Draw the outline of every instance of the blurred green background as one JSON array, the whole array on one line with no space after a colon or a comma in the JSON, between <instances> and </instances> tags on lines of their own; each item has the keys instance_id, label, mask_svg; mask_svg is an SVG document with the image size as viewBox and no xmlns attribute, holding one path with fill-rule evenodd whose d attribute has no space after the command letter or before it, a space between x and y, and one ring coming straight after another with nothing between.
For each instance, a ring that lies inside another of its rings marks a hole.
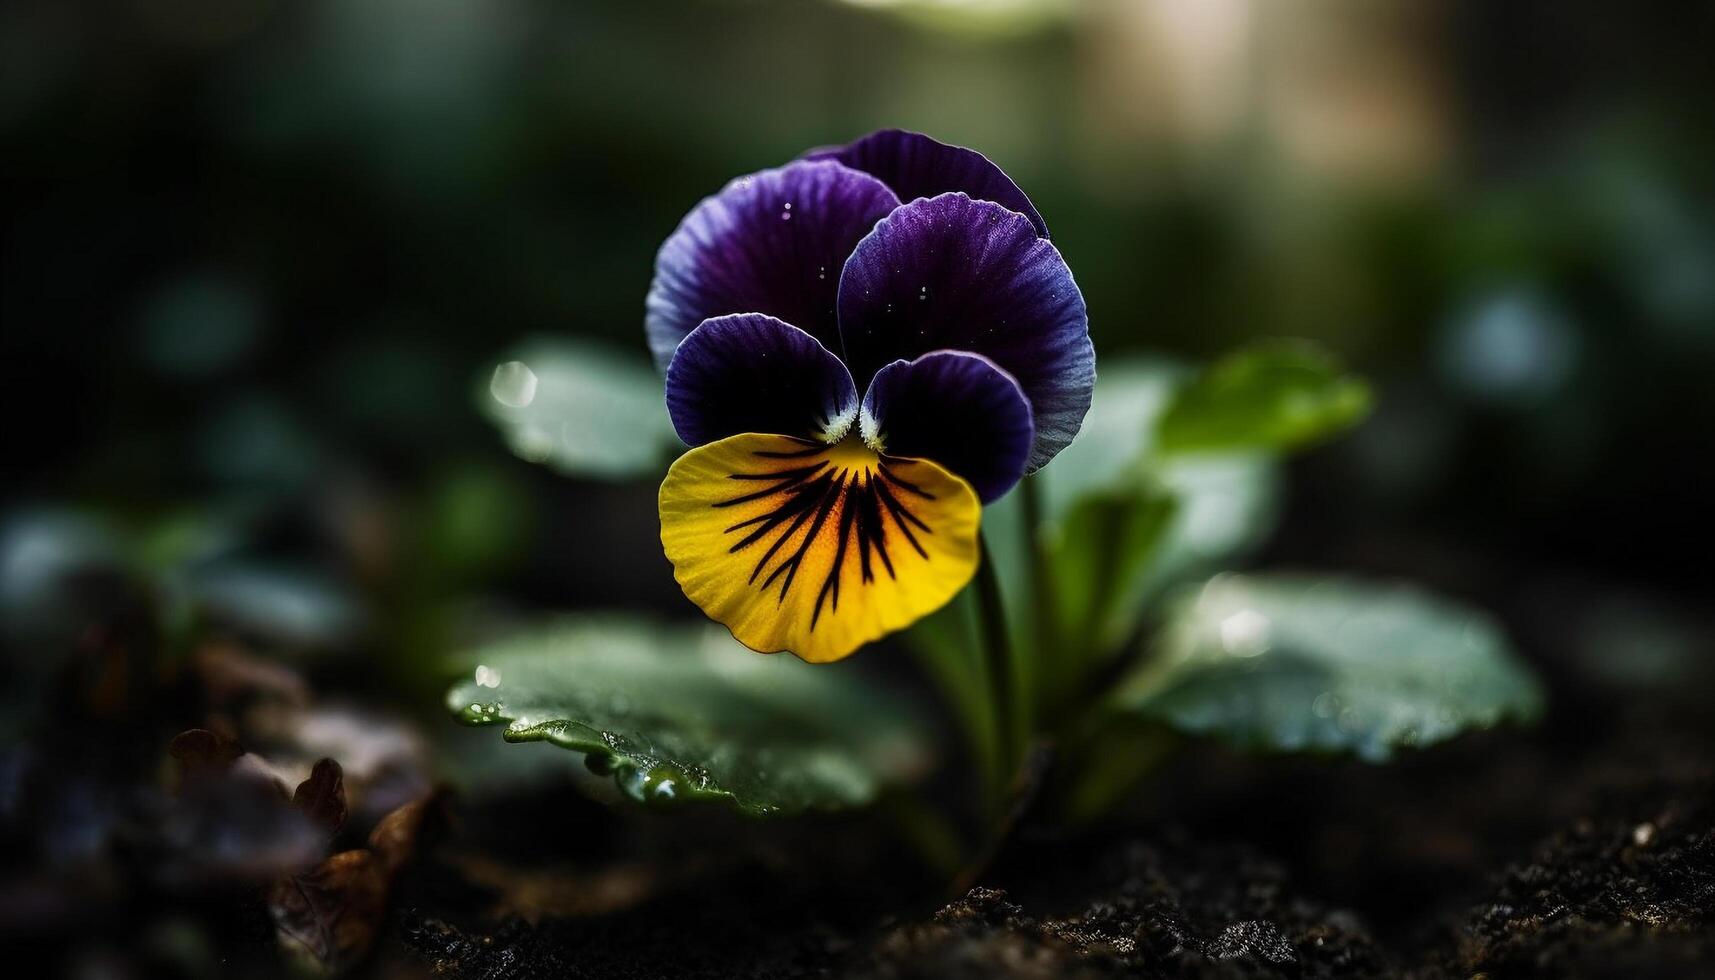
<instances>
[{"instance_id":1,"label":"blurred green background","mask_svg":"<svg viewBox=\"0 0 1715 980\"><path fill-rule=\"evenodd\" d=\"M1314 0L500 0L15 0L0 9L0 316L8 413L4 600L14 617L41 605L32 588L47 559L19 543L67 514L123 527L149 562L182 569L238 621L257 617L298 646L378 644L409 656L449 644L458 624L512 607L644 607L690 615L656 546L652 486L567 480L515 458L475 406L496 361L532 335L599 337L644 356L640 317L655 250L686 210L729 178L886 125L911 128L986 151L1033 195L1086 294L1099 355L1144 351L1201 359L1260 336L1312 337L1340 352L1378 383L1380 409L1365 430L1295 465L1285 523L1264 559L1411 573L1478 597L1508 580L1572 575L1690 597L1709 584L1715 348L1715 182L1709 6Z\"/></svg>"}]
</instances>

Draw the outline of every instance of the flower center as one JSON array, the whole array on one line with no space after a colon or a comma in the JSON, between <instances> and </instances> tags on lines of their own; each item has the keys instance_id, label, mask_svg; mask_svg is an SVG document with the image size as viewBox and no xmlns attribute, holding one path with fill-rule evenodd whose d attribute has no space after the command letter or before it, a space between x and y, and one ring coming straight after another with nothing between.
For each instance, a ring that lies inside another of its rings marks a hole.
<instances>
[{"instance_id":1,"label":"flower center","mask_svg":"<svg viewBox=\"0 0 1715 980\"><path fill-rule=\"evenodd\" d=\"M716 508L763 504L762 510L724 529L738 539L729 549L734 555L753 548L759 553L747 582L764 591L778 584L778 602L784 602L807 558L818 551L826 563L810 613L812 630L826 608L838 610L842 576L849 560L857 565L861 585L873 582L878 565L890 579L896 574L888 545L907 544L925 560L929 558L918 538L932 531L907 503L934 500L934 496L903 477L861 439L850 435L831 447L809 447L797 452L758 452L756 469L731 474L731 480L769 482L763 490L737 494L712 504Z\"/></svg>"}]
</instances>

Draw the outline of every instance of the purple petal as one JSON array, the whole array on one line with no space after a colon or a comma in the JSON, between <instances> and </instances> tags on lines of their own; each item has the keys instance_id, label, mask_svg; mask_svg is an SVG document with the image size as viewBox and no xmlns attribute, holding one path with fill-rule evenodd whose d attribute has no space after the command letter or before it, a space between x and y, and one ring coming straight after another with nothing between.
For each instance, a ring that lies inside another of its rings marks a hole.
<instances>
[{"instance_id":1,"label":"purple petal","mask_svg":"<svg viewBox=\"0 0 1715 980\"><path fill-rule=\"evenodd\" d=\"M837 347L835 300L839 270L856 242L899 203L896 196L877 179L832 161L799 162L737 179L693 209L661 247L646 304L646 332L658 367L665 369L680 341L707 318L736 313L764 313L797 325L830 347Z\"/></svg>"},{"instance_id":2,"label":"purple petal","mask_svg":"<svg viewBox=\"0 0 1715 980\"><path fill-rule=\"evenodd\" d=\"M707 319L680 343L666 374L667 407L676 432L688 445L697 446L740 433L778 434L836 442L846 433L857 413L858 401L852 379L841 361L806 332L773 317L759 314L740 314Z\"/></svg>"},{"instance_id":3,"label":"purple petal","mask_svg":"<svg viewBox=\"0 0 1715 980\"><path fill-rule=\"evenodd\" d=\"M1039 236L1048 237L1045 222L1021 189L1002 170L977 151L946 144L920 133L891 129L875 132L842 147L819 148L805 153L804 159L833 159L883 180L904 202L960 190L974 199L992 201L1029 218Z\"/></svg>"},{"instance_id":4,"label":"purple petal","mask_svg":"<svg viewBox=\"0 0 1715 980\"><path fill-rule=\"evenodd\" d=\"M937 351L911 361L897 360L879 370L861 403L860 424L866 443L888 455L928 459L945 467L970 483L985 504L999 498L1022 477L1035 436L1030 407L1016 381L988 358L962 351Z\"/></svg>"},{"instance_id":5,"label":"purple petal","mask_svg":"<svg viewBox=\"0 0 1715 980\"><path fill-rule=\"evenodd\" d=\"M956 192L897 208L860 242L843 270L838 297L842 342L853 377L863 381L892 360L913 358L933 350L964 350L984 355L1015 379L1029 403L1036 432L1028 469L1038 469L1074 438L1089 406L1094 379L1094 360L1084 301L1058 251L1018 213Z\"/></svg>"}]
</instances>

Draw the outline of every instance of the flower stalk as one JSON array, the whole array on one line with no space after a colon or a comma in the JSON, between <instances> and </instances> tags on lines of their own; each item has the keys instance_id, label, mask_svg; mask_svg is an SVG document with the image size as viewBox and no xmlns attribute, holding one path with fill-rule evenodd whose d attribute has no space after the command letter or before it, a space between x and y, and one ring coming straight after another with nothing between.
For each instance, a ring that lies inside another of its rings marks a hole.
<instances>
[{"instance_id":1,"label":"flower stalk","mask_svg":"<svg viewBox=\"0 0 1715 980\"><path fill-rule=\"evenodd\" d=\"M981 634L980 639L985 655L985 670L994 721L996 745L996 771L989 781L994 801L1001 799L1012 772L1021 757L1022 739L1017 725L1015 661L1001 590L986 535L979 535L980 556L976 579Z\"/></svg>"},{"instance_id":2,"label":"flower stalk","mask_svg":"<svg viewBox=\"0 0 1715 980\"><path fill-rule=\"evenodd\" d=\"M1021 479L1018 489L1023 517L1021 532L1031 606L1029 612L1031 648L1026 659L1027 680L1034 695L1022 720L1026 739L1034 735L1042 707L1041 696L1046 678L1040 675L1050 670L1057 646L1058 618L1043 542L1043 510L1038 476Z\"/></svg>"}]
</instances>

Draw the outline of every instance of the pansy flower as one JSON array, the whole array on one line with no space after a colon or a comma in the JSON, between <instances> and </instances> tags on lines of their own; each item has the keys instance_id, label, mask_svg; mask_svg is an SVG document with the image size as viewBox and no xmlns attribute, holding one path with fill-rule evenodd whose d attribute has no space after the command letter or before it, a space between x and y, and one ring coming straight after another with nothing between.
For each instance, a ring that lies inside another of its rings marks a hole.
<instances>
[{"instance_id":1,"label":"pansy flower","mask_svg":"<svg viewBox=\"0 0 1715 980\"><path fill-rule=\"evenodd\" d=\"M1016 184L980 153L891 129L735 180L694 208L662 246L647 301L646 330L654 358L666 376L666 398L673 426L691 449L671 467L659 494L662 543L685 595L746 645L760 652L789 651L808 661L832 661L943 606L971 579L978 561L981 505L998 498L1073 440L1090 402L1095 366L1084 301L1039 214Z\"/></svg>"}]
</instances>

